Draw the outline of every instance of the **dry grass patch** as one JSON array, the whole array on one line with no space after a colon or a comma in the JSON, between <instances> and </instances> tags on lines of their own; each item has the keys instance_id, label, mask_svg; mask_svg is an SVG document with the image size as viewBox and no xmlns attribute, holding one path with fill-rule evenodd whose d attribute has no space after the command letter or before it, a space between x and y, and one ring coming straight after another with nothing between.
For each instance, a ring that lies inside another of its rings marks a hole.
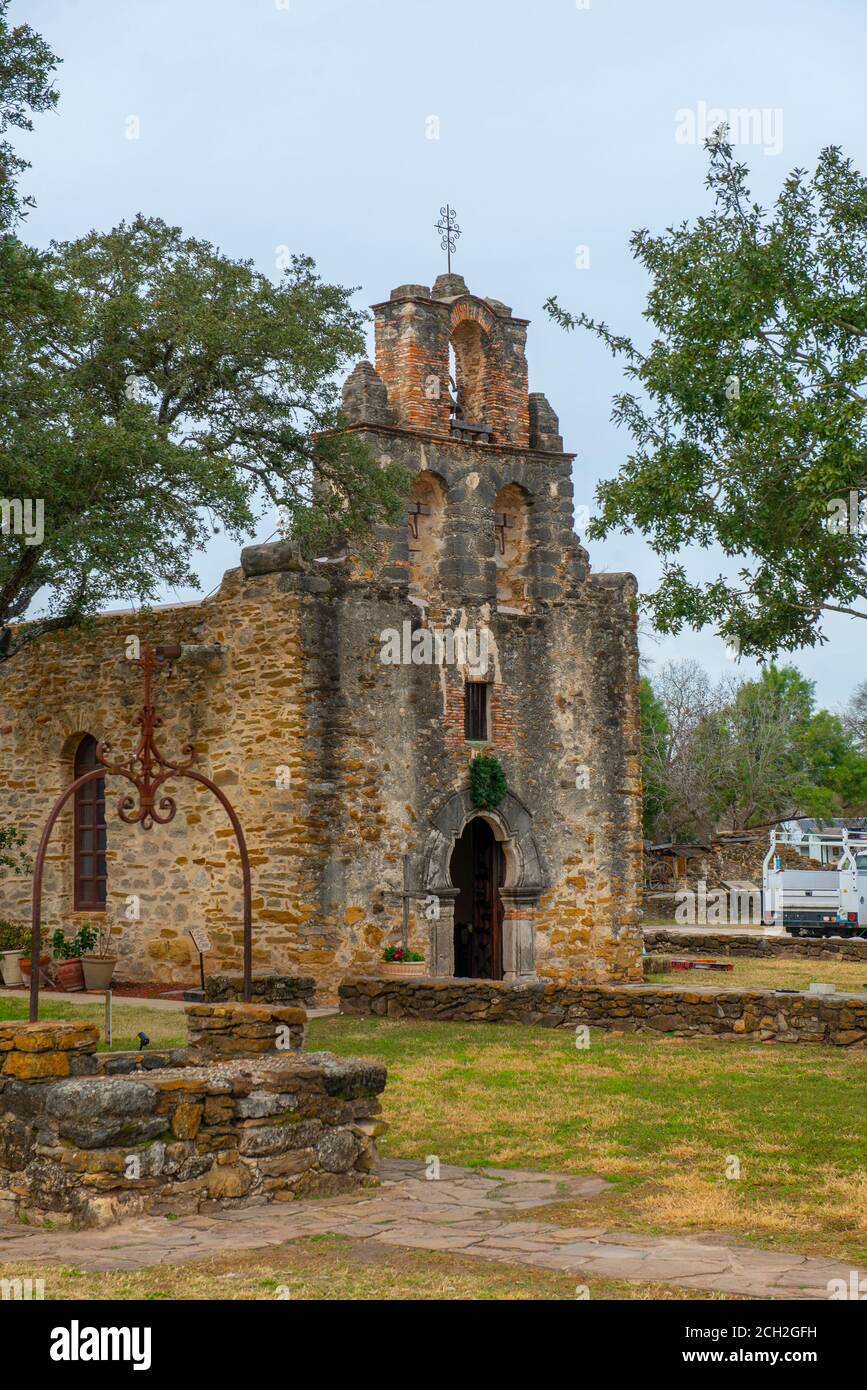
<instances>
[{"instance_id":1,"label":"dry grass patch","mask_svg":"<svg viewBox=\"0 0 867 1390\"><path fill-rule=\"evenodd\" d=\"M349 1300L550 1301L576 1300L576 1285L585 1284L594 1300L681 1300L698 1298L720 1300L730 1296L658 1283L603 1279L431 1252L404 1250L327 1234L250 1252L235 1252L204 1262L129 1271L88 1273L73 1267L45 1265L27 1269L27 1278L43 1279L45 1300L248 1300L343 1301ZM0 1280L21 1277L21 1271L0 1264Z\"/></svg>"},{"instance_id":2,"label":"dry grass patch","mask_svg":"<svg viewBox=\"0 0 867 1390\"><path fill-rule=\"evenodd\" d=\"M820 981L834 984L839 991L864 994L867 983L867 962L837 961L814 961L798 958L770 958L766 959L717 957L709 950L706 958L719 960L733 966L732 972L695 971L652 973L647 977L647 983L677 984L687 988L710 984L728 987L806 990L811 982ZM683 959L697 959L695 952L683 952ZM677 959L678 953L675 946L665 953Z\"/></svg>"}]
</instances>

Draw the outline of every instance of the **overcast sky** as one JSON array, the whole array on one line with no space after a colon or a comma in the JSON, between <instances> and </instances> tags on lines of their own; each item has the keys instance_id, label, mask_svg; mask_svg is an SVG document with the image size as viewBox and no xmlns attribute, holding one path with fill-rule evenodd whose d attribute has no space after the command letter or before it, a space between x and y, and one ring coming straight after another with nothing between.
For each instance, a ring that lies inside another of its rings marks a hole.
<instances>
[{"instance_id":1,"label":"overcast sky","mask_svg":"<svg viewBox=\"0 0 867 1390\"><path fill-rule=\"evenodd\" d=\"M31 0L12 5L11 19L32 23L62 58L59 105L19 147L34 166L25 184L38 200L24 233L38 245L109 226L140 211L164 218L273 274L279 246L313 255L324 278L359 287L358 304L375 303L401 282L431 283L445 261L433 225L445 200L455 205L462 232L455 263L473 292L501 299L531 321L528 343L531 389L544 391L559 415L566 448L575 452L575 502L592 506L596 482L617 472L630 441L609 422L611 396L623 385L620 367L590 335L567 336L546 318L541 307L550 294L646 341L641 314L647 281L627 248L630 231L694 217L708 206L702 143L683 143L683 110L756 108L766 114L759 140L738 149L751 168L754 194L769 202L792 167L812 167L823 144L839 143L862 170L867 166L866 86L867 1L856 0L466 0ZM836 708L867 673L867 624L839 618L826 624L829 644L796 658L825 704ZM615 536L589 547L594 568L635 572L642 588L653 587L658 564L639 537ZM733 670L721 641L708 632L643 644L653 663L691 654L717 675ZM206 592L237 559L237 548L217 539L199 568Z\"/></svg>"}]
</instances>

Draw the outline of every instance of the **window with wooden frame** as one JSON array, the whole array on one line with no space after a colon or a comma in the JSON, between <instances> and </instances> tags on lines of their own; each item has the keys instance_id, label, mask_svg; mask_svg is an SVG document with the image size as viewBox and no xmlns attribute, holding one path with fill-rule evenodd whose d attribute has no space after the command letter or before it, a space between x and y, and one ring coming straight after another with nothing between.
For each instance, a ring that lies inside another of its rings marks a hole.
<instances>
[{"instance_id":1,"label":"window with wooden frame","mask_svg":"<svg viewBox=\"0 0 867 1390\"><path fill-rule=\"evenodd\" d=\"M85 784L76 791L74 799L74 883L73 902L75 911L104 911L106 906L107 884L106 856L105 779L101 776ZM97 741L92 735L84 735L76 752L74 766L74 779L98 767L96 756Z\"/></svg>"},{"instance_id":2,"label":"window with wooden frame","mask_svg":"<svg viewBox=\"0 0 867 1390\"><path fill-rule=\"evenodd\" d=\"M489 720L488 683L479 681L465 683L465 696L464 719L465 740L469 742L489 742Z\"/></svg>"}]
</instances>

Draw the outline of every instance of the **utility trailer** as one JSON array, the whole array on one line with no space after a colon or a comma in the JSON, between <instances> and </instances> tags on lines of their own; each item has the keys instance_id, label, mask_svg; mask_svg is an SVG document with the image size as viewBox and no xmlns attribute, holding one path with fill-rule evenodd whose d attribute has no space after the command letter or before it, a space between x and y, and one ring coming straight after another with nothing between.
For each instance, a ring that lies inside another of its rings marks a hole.
<instances>
[{"instance_id":1,"label":"utility trailer","mask_svg":"<svg viewBox=\"0 0 867 1390\"><path fill-rule=\"evenodd\" d=\"M789 834L772 829L770 833L770 847L763 864L763 920L765 924L781 926L793 936L824 937L867 937L867 839L850 840L847 830L841 830L839 839L823 840L841 851L835 868L825 870L805 869L782 869L777 851L778 846L800 844Z\"/></svg>"}]
</instances>

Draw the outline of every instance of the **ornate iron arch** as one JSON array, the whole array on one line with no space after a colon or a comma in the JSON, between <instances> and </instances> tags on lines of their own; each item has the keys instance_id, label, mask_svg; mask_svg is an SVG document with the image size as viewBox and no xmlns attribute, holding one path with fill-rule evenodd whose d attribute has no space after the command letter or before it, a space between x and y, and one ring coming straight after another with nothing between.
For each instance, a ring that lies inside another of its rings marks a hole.
<instances>
[{"instance_id":1,"label":"ornate iron arch","mask_svg":"<svg viewBox=\"0 0 867 1390\"><path fill-rule=\"evenodd\" d=\"M141 667L144 678L143 702L133 722L142 728L136 748L128 758L111 761L112 745L104 740L98 744L96 756L100 766L75 779L56 799L43 828L35 861L32 904L31 974L29 1015L31 1022L38 1019L42 887L46 854L52 831L62 809L80 787L107 774L125 778L137 792L137 799L128 791L120 796L117 816L127 824L139 824L143 830L170 823L177 811L175 800L162 790L165 783L176 776L192 780L207 788L217 799L226 811L236 838L242 867L244 938L243 955L244 1001L250 1003L252 968L252 902L250 862L244 834L235 810L221 789L207 776L193 769L197 756L193 745L187 744L181 750L182 760L173 762L163 757L154 735L163 722L152 700L151 688L153 673L180 656L180 646L152 646L144 643L139 657L131 659L131 664Z\"/></svg>"}]
</instances>

